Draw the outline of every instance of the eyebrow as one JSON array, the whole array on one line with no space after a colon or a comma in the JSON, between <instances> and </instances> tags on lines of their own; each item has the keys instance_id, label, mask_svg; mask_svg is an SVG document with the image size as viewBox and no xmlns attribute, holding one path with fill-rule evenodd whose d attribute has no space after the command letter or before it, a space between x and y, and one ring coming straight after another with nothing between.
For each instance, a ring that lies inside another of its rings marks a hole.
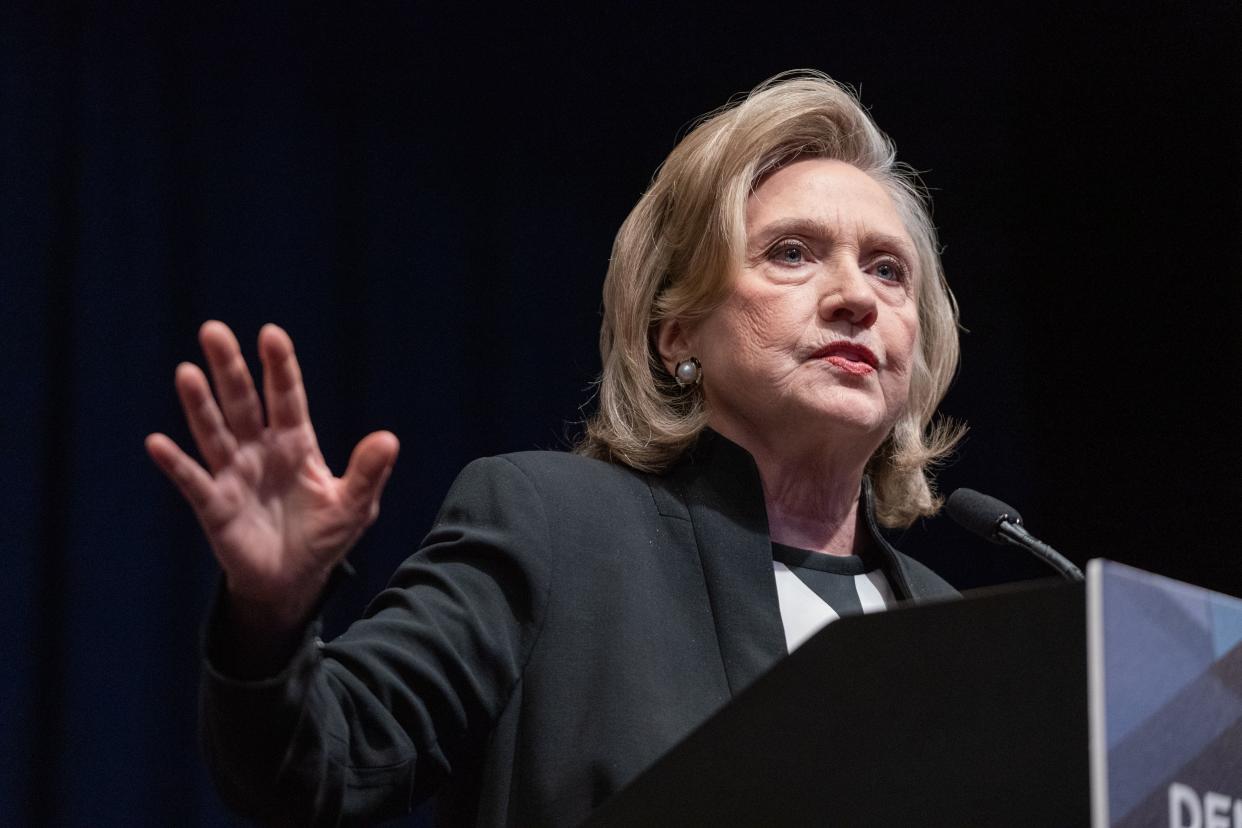
<instances>
[{"instance_id":1,"label":"eyebrow","mask_svg":"<svg viewBox=\"0 0 1242 828\"><path fill-rule=\"evenodd\" d=\"M748 236L748 247L752 252L765 247L770 243L783 236L804 236L832 240L837 235L832 227L826 223L806 218L776 219L758 230L755 234ZM917 261L917 257L911 243L905 236L879 231L867 231L864 235L864 239L868 246L890 250L906 258L912 267Z\"/></svg>"}]
</instances>

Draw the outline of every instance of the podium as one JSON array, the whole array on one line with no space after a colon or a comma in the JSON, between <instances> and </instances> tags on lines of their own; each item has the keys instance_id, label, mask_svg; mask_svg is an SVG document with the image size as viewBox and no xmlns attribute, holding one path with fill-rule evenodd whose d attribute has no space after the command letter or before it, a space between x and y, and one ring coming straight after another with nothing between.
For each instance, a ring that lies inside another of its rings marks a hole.
<instances>
[{"instance_id":1,"label":"podium","mask_svg":"<svg viewBox=\"0 0 1242 828\"><path fill-rule=\"evenodd\" d=\"M599 809L587 824L593 826L667 825L846 826L1170 826L1174 828L1242 828L1242 601L1116 564L1092 560L1085 584L1049 583L1012 587L955 601L840 619L812 637Z\"/></svg>"}]
</instances>

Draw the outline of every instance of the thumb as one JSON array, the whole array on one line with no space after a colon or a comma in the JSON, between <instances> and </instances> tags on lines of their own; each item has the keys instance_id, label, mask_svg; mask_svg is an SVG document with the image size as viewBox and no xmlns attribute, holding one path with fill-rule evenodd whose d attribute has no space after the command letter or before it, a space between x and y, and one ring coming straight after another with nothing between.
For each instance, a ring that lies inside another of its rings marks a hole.
<instances>
[{"instance_id":1,"label":"thumb","mask_svg":"<svg viewBox=\"0 0 1242 828\"><path fill-rule=\"evenodd\" d=\"M353 450L347 469L342 479L345 495L352 502L361 506L376 503L396 461L399 450L399 439L389 431L377 431L363 438Z\"/></svg>"}]
</instances>

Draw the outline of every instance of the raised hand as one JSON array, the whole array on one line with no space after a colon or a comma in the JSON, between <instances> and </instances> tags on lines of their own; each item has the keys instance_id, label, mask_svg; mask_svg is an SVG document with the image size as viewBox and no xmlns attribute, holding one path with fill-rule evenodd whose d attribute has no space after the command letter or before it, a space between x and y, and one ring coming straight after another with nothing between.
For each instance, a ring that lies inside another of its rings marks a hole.
<instances>
[{"instance_id":1,"label":"raised hand","mask_svg":"<svg viewBox=\"0 0 1242 828\"><path fill-rule=\"evenodd\" d=\"M175 386L191 432L206 469L162 433L146 437L147 452L193 507L225 576L236 622L250 629L261 628L276 639L304 625L333 568L378 515L380 495L398 455L398 438L386 431L373 432L356 445L344 476L335 478L322 457L310 419L301 374L289 335L275 324L264 325L259 335L266 414L233 332L220 321L205 322L198 335L217 392L214 398L203 371L189 362L176 368Z\"/></svg>"}]
</instances>

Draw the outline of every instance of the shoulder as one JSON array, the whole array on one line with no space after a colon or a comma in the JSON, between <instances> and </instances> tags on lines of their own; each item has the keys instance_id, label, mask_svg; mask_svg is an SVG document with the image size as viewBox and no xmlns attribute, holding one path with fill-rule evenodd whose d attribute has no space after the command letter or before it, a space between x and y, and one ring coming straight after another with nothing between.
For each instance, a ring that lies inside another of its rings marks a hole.
<instances>
[{"instance_id":1,"label":"shoulder","mask_svg":"<svg viewBox=\"0 0 1242 828\"><path fill-rule=\"evenodd\" d=\"M542 510L558 513L593 513L606 509L625 509L625 503L637 508L648 509L653 506L652 482L660 479L621 465L560 451L526 451L476 459L468 464L458 476L449 493L447 503L460 502L531 505L537 502Z\"/></svg>"},{"instance_id":2,"label":"shoulder","mask_svg":"<svg viewBox=\"0 0 1242 828\"><path fill-rule=\"evenodd\" d=\"M514 480L521 479L527 485L544 494L578 495L606 490L647 490L649 476L628 467L561 451L524 451L477 459L466 466L459 477L459 481L483 481L498 478Z\"/></svg>"},{"instance_id":3,"label":"shoulder","mask_svg":"<svg viewBox=\"0 0 1242 828\"><path fill-rule=\"evenodd\" d=\"M445 499L432 531L436 537L481 537L484 544L507 549L510 554L536 557L556 571L566 561L581 561L584 554L615 555L623 548L631 553L647 549L653 536L661 534L662 514L653 483L661 479L630 468L563 452L533 451L479 458L464 467Z\"/></svg>"},{"instance_id":4,"label":"shoulder","mask_svg":"<svg viewBox=\"0 0 1242 828\"><path fill-rule=\"evenodd\" d=\"M551 481L560 480L604 480L616 483L637 481L643 478L643 474L629 467L564 451L543 450L508 453L485 459L499 460L513 465L531 476Z\"/></svg>"}]
</instances>

